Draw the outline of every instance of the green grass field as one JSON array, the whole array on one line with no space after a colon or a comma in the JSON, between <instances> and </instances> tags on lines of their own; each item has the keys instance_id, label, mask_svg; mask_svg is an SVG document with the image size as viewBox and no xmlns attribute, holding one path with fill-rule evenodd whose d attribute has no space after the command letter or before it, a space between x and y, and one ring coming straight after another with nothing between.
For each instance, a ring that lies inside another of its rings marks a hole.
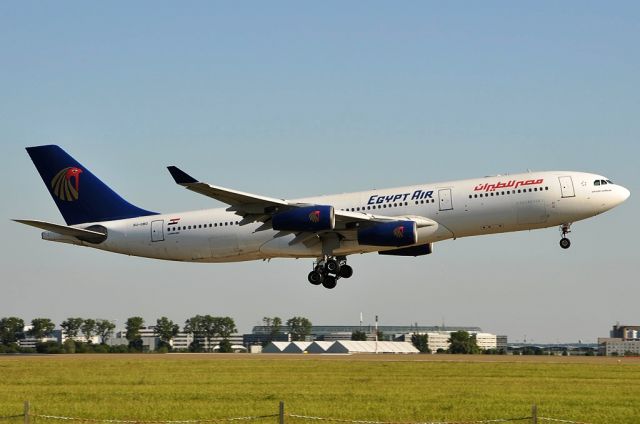
<instances>
[{"instance_id":1,"label":"green grass field","mask_svg":"<svg viewBox=\"0 0 640 424\"><path fill-rule=\"evenodd\" d=\"M201 419L253 415L276 414L279 400L284 400L287 413L350 419L390 421L455 421L529 416L531 404L536 403L542 416L598 423L640 423L640 361L636 359L584 358L505 357L434 355L388 356L309 356L230 355L214 354L210 355L68 355L32 357L0 357L0 416L20 414L24 400L30 400L33 413L82 417L149 420ZM310 422L296 419L294 423Z\"/></svg>"}]
</instances>

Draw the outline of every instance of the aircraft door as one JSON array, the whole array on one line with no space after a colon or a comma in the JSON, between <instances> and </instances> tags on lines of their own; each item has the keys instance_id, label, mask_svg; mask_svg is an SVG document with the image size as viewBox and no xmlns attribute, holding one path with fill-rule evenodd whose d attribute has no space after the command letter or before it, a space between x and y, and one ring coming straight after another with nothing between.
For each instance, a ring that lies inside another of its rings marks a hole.
<instances>
[{"instance_id":1,"label":"aircraft door","mask_svg":"<svg viewBox=\"0 0 640 424\"><path fill-rule=\"evenodd\" d=\"M163 232L164 224L164 220L156 220L151 222L151 241L153 242L164 241L164 230Z\"/></svg>"},{"instance_id":2,"label":"aircraft door","mask_svg":"<svg viewBox=\"0 0 640 424\"><path fill-rule=\"evenodd\" d=\"M439 189L438 191L439 203L439 209L440 211L451 210L453 209L452 202L451 189Z\"/></svg>"},{"instance_id":3,"label":"aircraft door","mask_svg":"<svg viewBox=\"0 0 640 424\"><path fill-rule=\"evenodd\" d=\"M561 189L561 197L564 198L571 197L575 197L575 192L571 176L561 176L563 177L559 177L559 181Z\"/></svg>"}]
</instances>

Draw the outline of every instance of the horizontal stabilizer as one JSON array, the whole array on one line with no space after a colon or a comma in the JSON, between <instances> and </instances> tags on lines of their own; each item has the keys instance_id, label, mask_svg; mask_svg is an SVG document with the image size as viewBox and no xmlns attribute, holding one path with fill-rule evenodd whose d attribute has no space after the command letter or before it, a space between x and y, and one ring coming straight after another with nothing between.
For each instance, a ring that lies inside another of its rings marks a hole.
<instances>
[{"instance_id":1,"label":"horizontal stabilizer","mask_svg":"<svg viewBox=\"0 0 640 424\"><path fill-rule=\"evenodd\" d=\"M85 229L78 228L62 225L36 220L28 220L14 219L13 221L48 231L54 232L61 235L74 237L80 240L87 241L94 243L98 243L105 240L107 236L106 233Z\"/></svg>"}]
</instances>

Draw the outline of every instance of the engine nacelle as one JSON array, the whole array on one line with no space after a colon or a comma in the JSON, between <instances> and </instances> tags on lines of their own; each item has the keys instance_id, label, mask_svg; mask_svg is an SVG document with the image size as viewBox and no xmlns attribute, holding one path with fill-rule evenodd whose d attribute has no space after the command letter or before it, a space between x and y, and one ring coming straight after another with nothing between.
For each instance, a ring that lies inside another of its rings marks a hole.
<instances>
[{"instance_id":1,"label":"engine nacelle","mask_svg":"<svg viewBox=\"0 0 640 424\"><path fill-rule=\"evenodd\" d=\"M412 245L417 243L417 230L415 221L394 221L396 222L381 223L359 229L357 235L358 243L362 245L385 246L395 246L399 247Z\"/></svg>"},{"instance_id":2,"label":"engine nacelle","mask_svg":"<svg viewBox=\"0 0 640 424\"><path fill-rule=\"evenodd\" d=\"M279 231L309 231L313 232L331 230L335 229L335 215L333 206L317 205L309 206L295 208L281 212L275 213L272 217L272 229Z\"/></svg>"}]
</instances>

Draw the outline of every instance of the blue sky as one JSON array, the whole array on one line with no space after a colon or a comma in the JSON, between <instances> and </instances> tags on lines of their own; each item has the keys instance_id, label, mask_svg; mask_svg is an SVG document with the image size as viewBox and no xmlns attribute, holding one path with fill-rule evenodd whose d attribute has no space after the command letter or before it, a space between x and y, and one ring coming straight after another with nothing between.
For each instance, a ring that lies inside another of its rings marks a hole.
<instances>
[{"instance_id":1,"label":"blue sky","mask_svg":"<svg viewBox=\"0 0 640 424\"><path fill-rule=\"evenodd\" d=\"M47 316L59 320L75 315L123 319L141 313L149 322L164 314L180 322L195 313L231 314L244 332L266 315L305 315L318 324L357 323L361 310L369 321L377 314L388 324L432 324L481 325L485 330L542 341L596 340L616 321L638 323L638 255L637 251L640 135L640 5L636 2L489 2L323 2L319 4L292 2L214 2L4 3L0 5L0 107L1 172L5 191L0 226L5 241L0 259L4 271L0 315ZM432 257L390 258L368 255L351 258L356 275L332 292L311 287L305 280L311 261L293 260L221 265L179 264L125 257L40 241L38 232L9 222L15 217L62 221L23 147L50 143L61 145L128 200L149 209L167 212L214 207L219 204L175 186L164 166L174 164L211 183L278 197L295 197L522 171L563 169L599 172L628 187L633 195L623 206L595 219L575 224L570 251L559 251L557 229L450 241L438 244Z\"/></svg>"}]
</instances>

